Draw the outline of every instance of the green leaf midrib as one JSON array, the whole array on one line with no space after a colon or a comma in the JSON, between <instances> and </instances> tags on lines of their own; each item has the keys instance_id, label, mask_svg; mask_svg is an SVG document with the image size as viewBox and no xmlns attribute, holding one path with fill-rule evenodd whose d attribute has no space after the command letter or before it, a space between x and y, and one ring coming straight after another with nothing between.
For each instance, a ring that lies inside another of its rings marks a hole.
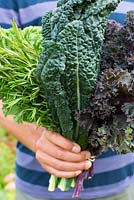
<instances>
[{"instance_id":1,"label":"green leaf midrib","mask_svg":"<svg viewBox=\"0 0 134 200\"><path fill-rule=\"evenodd\" d=\"M81 108L80 104L81 106L80 101L80 84L79 71L79 67L80 67L79 62L79 58L78 54L79 56L78 47L78 31L77 29L76 40L76 48L77 52L76 50L77 54L77 58L76 56L77 62L76 74L77 80L76 78L77 82L77 85L76 83L77 87L77 108L79 112L80 110L80 106ZM76 127L75 139L77 140L78 139L79 131L79 126L78 121Z\"/></svg>"},{"instance_id":2,"label":"green leaf midrib","mask_svg":"<svg viewBox=\"0 0 134 200\"><path fill-rule=\"evenodd\" d=\"M77 82L76 86L77 84L77 108L79 112L80 110L80 84L79 71L79 60L78 53L79 55L78 50L78 32L77 30L76 39L76 43L77 57L77 63L76 74L77 80L76 78Z\"/></svg>"}]
</instances>

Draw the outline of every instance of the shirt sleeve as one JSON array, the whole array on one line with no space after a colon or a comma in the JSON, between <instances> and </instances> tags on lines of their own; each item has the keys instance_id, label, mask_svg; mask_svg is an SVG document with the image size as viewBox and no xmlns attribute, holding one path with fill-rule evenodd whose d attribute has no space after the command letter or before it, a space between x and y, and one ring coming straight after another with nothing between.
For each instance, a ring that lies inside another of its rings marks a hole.
<instances>
[{"instance_id":1,"label":"shirt sleeve","mask_svg":"<svg viewBox=\"0 0 134 200\"><path fill-rule=\"evenodd\" d=\"M17 4L15 0L9 0L3 1L5 0L0 0L0 26L4 28L10 28L11 26L12 20L14 20L19 27L20 25L19 17L18 13L18 9L19 9Z\"/></svg>"}]
</instances>

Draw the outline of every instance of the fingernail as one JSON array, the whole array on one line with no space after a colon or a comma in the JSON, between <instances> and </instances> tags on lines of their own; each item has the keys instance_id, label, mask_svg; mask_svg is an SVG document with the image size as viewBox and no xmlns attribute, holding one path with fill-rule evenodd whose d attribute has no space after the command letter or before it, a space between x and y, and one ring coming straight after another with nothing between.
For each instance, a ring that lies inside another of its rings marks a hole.
<instances>
[{"instance_id":1,"label":"fingernail","mask_svg":"<svg viewBox=\"0 0 134 200\"><path fill-rule=\"evenodd\" d=\"M85 166L85 168L86 170L90 168L92 164L90 161L86 161Z\"/></svg>"},{"instance_id":2,"label":"fingernail","mask_svg":"<svg viewBox=\"0 0 134 200\"><path fill-rule=\"evenodd\" d=\"M83 172L80 170L75 172L76 176L77 176Z\"/></svg>"},{"instance_id":3,"label":"fingernail","mask_svg":"<svg viewBox=\"0 0 134 200\"><path fill-rule=\"evenodd\" d=\"M74 147L73 145L72 152L77 153L81 152L80 151L80 147L76 145Z\"/></svg>"}]
</instances>

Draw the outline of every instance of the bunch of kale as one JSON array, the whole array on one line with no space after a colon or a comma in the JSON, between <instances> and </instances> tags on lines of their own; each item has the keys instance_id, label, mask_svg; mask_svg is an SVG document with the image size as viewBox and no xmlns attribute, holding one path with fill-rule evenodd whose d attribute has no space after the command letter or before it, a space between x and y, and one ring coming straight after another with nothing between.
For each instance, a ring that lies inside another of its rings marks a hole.
<instances>
[{"instance_id":1,"label":"bunch of kale","mask_svg":"<svg viewBox=\"0 0 134 200\"><path fill-rule=\"evenodd\" d=\"M43 49L41 54L36 72L43 94L46 98L50 109L53 121L56 126L56 130L63 135L63 136L80 144L80 145L83 150L87 148L88 142L88 137L87 132L80 127L74 116L76 111L82 110L88 107L88 100L94 92L100 69L101 56L102 56L104 40L104 35L109 15L117 6L122 1L120 0L58 0L57 4L57 8L55 11L51 11L44 16L42 22L42 39ZM57 177L51 176L48 191L54 191L56 187L60 188L63 191L67 190L75 186L75 178L69 179L61 178L63 179L58 179ZM73 197L78 197L81 189L78 187ZM82 185L78 182L77 187Z\"/></svg>"},{"instance_id":2,"label":"bunch of kale","mask_svg":"<svg viewBox=\"0 0 134 200\"><path fill-rule=\"evenodd\" d=\"M89 108L79 112L76 114L76 118L81 126L88 132L89 138L89 149L92 154L93 155L97 156L110 147L114 151L120 153L125 153L134 151L134 12L130 12L127 14L127 18L123 26L119 24L112 20L109 21L107 27L105 39L104 52L102 58L100 75L97 83L95 92L93 96L89 100Z\"/></svg>"},{"instance_id":3,"label":"bunch of kale","mask_svg":"<svg viewBox=\"0 0 134 200\"><path fill-rule=\"evenodd\" d=\"M76 110L80 111L88 106L88 98L93 94L100 69L100 63L103 50L104 35L109 14L115 9L121 0L108 0L104 1L100 0L59 0L57 4L57 8L55 11L51 11L43 17L42 37L43 39L43 50L39 62L37 70L37 75L43 89L44 94L48 101L49 107L51 111L53 119L57 127L57 131L66 137L79 143L84 150L87 145L87 134L79 126L74 117Z\"/></svg>"}]
</instances>

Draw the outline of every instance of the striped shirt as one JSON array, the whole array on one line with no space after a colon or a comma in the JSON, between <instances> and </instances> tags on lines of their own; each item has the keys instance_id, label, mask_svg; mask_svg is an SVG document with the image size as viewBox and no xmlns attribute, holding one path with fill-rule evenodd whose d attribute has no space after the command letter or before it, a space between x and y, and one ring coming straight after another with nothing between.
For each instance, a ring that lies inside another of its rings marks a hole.
<instances>
[{"instance_id":1,"label":"striped shirt","mask_svg":"<svg viewBox=\"0 0 134 200\"><path fill-rule=\"evenodd\" d=\"M114 154L110 149L95 160L94 168L95 174L93 178L84 182L85 191L82 191L81 195L83 199L86 198L86 199L97 198L111 195L116 194L122 191L128 187L133 181L134 184L134 153L130 153L125 155ZM72 197L72 190L65 192L61 192L57 188L55 192L48 192L47 188L50 175L46 172L42 168L38 162L36 161L34 153L18 142L17 147L16 172L16 182L17 188L26 193L37 198L62 199L68 199ZM5 0L7 1L0 0L0 24L2 27L9 28L11 23L11 19L14 19L21 28L25 27L29 25L41 25L41 16L45 14L47 11L52 10L56 8L56 0ZM118 22L123 23L125 19L127 11L134 10L134 0L126 0L121 2L115 11L110 16L111 19L114 19Z\"/></svg>"}]
</instances>

